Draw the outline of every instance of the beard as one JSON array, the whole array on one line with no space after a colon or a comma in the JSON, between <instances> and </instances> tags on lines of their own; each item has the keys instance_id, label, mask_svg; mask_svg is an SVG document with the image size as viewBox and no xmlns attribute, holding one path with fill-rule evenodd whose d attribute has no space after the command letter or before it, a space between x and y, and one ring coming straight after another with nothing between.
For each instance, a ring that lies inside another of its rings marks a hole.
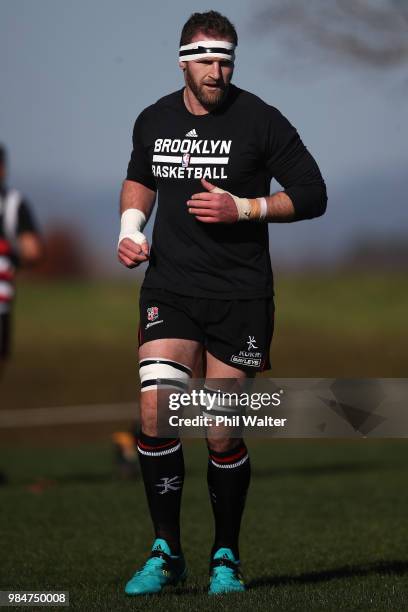
<instances>
[{"instance_id":1,"label":"beard","mask_svg":"<svg viewBox=\"0 0 408 612\"><path fill-rule=\"evenodd\" d=\"M190 72L187 64L186 71L186 83L194 94L197 99L206 110L211 110L220 105L224 98L228 87L222 82L213 83L218 87L213 90L196 81Z\"/></svg>"}]
</instances>

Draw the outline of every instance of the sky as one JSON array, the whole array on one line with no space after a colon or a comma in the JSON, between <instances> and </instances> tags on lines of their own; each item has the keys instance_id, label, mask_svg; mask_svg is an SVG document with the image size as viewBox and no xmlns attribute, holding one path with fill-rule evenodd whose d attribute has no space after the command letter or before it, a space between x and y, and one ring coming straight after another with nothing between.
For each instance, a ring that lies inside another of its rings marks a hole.
<instances>
[{"instance_id":1,"label":"sky","mask_svg":"<svg viewBox=\"0 0 408 612\"><path fill-rule=\"evenodd\" d=\"M227 15L237 27L239 38L233 82L277 107L297 128L305 144L317 160L328 187L329 203L325 217L301 223L270 225L271 258L297 264L312 259L331 262L343 254L360 236L400 236L408 231L407 120L407 66L372 66L322 49L311 48L306 30L288 27L278 35L275 27L259 29L257 18L270 2L218 0L216 5L184 0L175 2L124 0L0 0L0 44L1 70L0 107L0 141L8 146L10 161L10 184L22 190L31 202L42 227L68 220L79 232L85 245L96 253L101 270L120 272L114 253L119 229L118 200L130 153L132 126L139 112L165 94L180 88L183 82L177 59L178 42L182 25L194 11L217 10Z\"/></svg>"}]
</instances>

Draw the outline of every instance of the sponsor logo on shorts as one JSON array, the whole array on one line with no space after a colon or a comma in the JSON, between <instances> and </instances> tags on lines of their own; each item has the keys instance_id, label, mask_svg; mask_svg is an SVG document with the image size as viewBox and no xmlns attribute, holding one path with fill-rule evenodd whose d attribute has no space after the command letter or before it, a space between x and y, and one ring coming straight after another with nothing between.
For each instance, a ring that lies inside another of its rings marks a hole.
<instances>
[{"instance_id":1,"label":"sponsor logo on shorts","mask_svg":"<svg viewBox=\"0 0 408 612\"><path fill-rule=\"evenodd\" d=\"M248 340L246 342L248 346L248 350L241 350L236 356L235 354L231 356L230 361L235 364L239 365L243 365L248 367L260 367L262 358L262 352L251 349L257 349L256 340L254 336L248 336Z\"/></svg>"},{"instance_id":2,"label":"sponsor logo on shorts","mask_svg":"<svg viewBox=\"0 0 408 612\"><path fill-rule=\"evenodd\" d=\"M146 330L153 326L158 324L163 323L163 320L159 320L154 322L149 323L145 326L145 330Z\"/></svg>"},{"instance_id":3,"label":"sponsor logo on shorts","mask_svg":"<svg viewBox=\"0 0 408 612\"><path fill-rule=\"evenodd\" d=\"M254 336L248 336L249 339L246 341L248 345L248 350L255 349L259 348L256 345L256 341Z\"/></svg>"}]
</instances>

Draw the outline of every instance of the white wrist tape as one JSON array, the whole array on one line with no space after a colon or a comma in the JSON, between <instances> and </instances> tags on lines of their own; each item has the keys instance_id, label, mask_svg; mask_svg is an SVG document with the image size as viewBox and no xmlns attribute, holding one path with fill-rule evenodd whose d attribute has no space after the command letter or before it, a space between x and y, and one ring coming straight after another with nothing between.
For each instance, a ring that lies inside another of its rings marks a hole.
<instances>
[{"instance_id":1,"label":"white wrist tape","mask_svg":"<svg viewBox=\"0 0 408 612\"><path fill-rule=\"evenodd\" d=\"M212 193L228 193L232 198L237 207L238 217L238 221L256 220L261 221L266 218L267 210L267 203L265 197L257 198L241 198L227 191L217 187L211 190Z\"/></svg>"},{"instance_id":2,"label":"white wrist tape","mask_svg":"<svg viewBox=\"0 0 408 612\"><path fill-rule=\"evenodd\" d=\"M125 210L121 217L121 228L118 243L118 247L123 238L128 238L137 244L141 245L143 243L147 241L146 237L142 232L143 229L146 223L146 218L143 212L137 209L132 208Z\"/></svg>"},{"instance_id":3,"label":"white wrist tape","mask_svg":"<svg viewBox=\"0 0 408 612\"><path fill-rule=\"evenodd\" d=\"M260 198L257 198L260 203L260 213L259 220L261 221L265 219L267 215L267 202L264 196Z\"/></svg>"}]
</instances>

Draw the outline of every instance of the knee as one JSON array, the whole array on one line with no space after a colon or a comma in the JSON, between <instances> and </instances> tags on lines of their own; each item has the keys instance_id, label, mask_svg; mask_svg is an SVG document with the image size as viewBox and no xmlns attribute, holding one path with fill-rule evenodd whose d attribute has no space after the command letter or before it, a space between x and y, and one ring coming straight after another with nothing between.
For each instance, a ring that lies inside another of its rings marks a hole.
<instances>
[{"instance_id":1,"label":"knee","mask_svg":"<svg viewBox=\"0 0 408 612\"><path fill-rule=\"evenodd\" d=\"M207 445L210 452L212 451L217 453L221 453L228 452L240 446L244 445L244 442L242 438L216 438L212 439L207 439Z\"/></svg>"},{"instance_id":2,"label":"knee","mask_svg":"<svg viewBox=\"0 0 408 612\"><path fill-rule=\"evenodd\" d=\"M157 390L164 388L174 391L186 390L192 373L190 368L176 361L170 359L158 357L151 357L140 360L141 398L141 427L143 432L150 436L156 436L159 434L158 427L158 411Z\"/></svg>"}]
</instances>

